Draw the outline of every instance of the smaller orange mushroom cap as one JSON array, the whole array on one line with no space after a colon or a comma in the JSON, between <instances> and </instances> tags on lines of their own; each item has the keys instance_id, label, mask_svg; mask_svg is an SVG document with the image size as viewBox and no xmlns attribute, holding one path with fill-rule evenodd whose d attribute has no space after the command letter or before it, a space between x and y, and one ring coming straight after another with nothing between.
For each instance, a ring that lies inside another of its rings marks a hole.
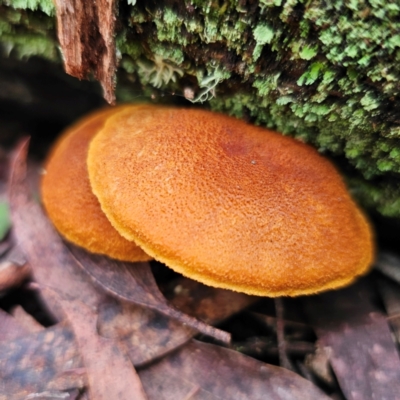
<instances>
[{"instance_id":1,"label":"smaller orange mushroom cap","mask_svg":"<svg viewBox=\"0 0 400 400\"><path fill-rule=\"evenodd\" d=\"M109 220L124 238L136 241L146 252L178 272L209 285L259 295L273 296L310 294L347 285L369 269L374 255L373 235L367 220L351 198L340 176L332 164L311 147L272 131L247 124L234 118L202 110L154 107L122 111L110 117L90 145L88 156L88 169L91 186Z\"/></svg>"},{"instance_id":2,"label":"smaller orange mushroom cap","mask_svg":"<svg viewBox=\"0 0 400 400\"><path fill-rule=\"evenodd\" d=\"M144 261L152 258L133 242L122 237L112 226L102 211L99 202L92 192L87 174L86 160L89 143L110 116L121 110L134 108L134 106L123 106L115 108L108 108L94 113L79 121L71 127L58 139L47 161L41 187L43 203L48 215L61 235L70 241L94 253L104 254L116 259L127 261Z\"/></svg>"}]
</instances>

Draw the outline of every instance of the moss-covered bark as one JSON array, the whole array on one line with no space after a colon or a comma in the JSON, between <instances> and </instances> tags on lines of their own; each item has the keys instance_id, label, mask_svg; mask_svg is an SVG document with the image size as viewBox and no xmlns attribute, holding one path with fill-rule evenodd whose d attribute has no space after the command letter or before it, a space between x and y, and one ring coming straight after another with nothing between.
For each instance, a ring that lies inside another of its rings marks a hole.
<instances>
[{"instance_id":1,"label":"moss-covered bark","mask_svg":"<svg viewBox=\"0 0 400 400\"><path fill-rule=\"evenodd\" d=\"M278 130L313 144L320 150L347 160L355 169L348 169L349 182L355 193L366 205L376 208L385 215L400 216L400 104L399 100L400 50L400 6L397 1L382 0L330 1L263 0L255 1L161 0L131 2L121 1L118 22L117 47L122 59L118 91L120 100L135 100L139 95L159 97L173 92L178 100L182 96L192 101ZM19 0L11 6L3 5L0 20L1 41L7 53L14 51L21 57L34 54L57 60L53 11L49 0Z\"/></svg>"}]
</instances>

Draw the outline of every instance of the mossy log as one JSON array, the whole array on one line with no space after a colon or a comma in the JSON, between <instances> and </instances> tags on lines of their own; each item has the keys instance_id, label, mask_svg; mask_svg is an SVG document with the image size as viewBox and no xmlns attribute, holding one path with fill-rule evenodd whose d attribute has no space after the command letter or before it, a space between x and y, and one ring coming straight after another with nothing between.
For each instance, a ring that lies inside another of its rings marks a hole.
<instances>
[{"instance_id":1,"label":"mossy log","mask_svg":"<svg viewBox=\"0 0 400 400\"><path fill-rule=\"evenodd\" d=\"M275 129L309 143L336 159L346 176L355 196L366 206L392 217L400 217L400 81L400 6L397 1L383 0L332 1L262 0L151 0L145 1L121 0L118 9L115 37L120 67L117 76L117 100L122 101L148 100L173 103L191 102ZM46 58L58 63L62 62L55 30L55 9L51 0L3 0L0 10L0 40L4 55L25 58L33 55Z\"/></svg>"}]
</instances>

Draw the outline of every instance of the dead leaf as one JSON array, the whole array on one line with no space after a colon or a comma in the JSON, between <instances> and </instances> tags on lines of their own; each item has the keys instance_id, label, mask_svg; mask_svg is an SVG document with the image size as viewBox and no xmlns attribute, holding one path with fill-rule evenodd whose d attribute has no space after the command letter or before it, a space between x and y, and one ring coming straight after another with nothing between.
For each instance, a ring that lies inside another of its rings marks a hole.
<instances>
[{"instance_id":1,"label":"dead leaf","mask_svg":"<svg viewBox=\"0 0 400 400\"><path fill-rule=\"evenodd\" d=\"M21 336L26 335L29 331L25 328L12 316L1 309L0 310L0 343L10 341L8 340L13 340Z\"/></svg>"},{"instance_id":2,"label":"dead leaf","mask_svg":"<svg viewBox=\"0 0 400 400\"><path fill-rule=\"evenodd\" d=\"M99 333L106 337L119 338L124 344L131 360L136 367L145 365L171 352L186 343L197 334L197 331L157 312L124 302L110 301L101 306L99 313L98 326ZM208 287L200 283L186 278L180 277L171 284L168 297L171 303L177 307L195 317L204 317L208 323L214 324L219 323L248 306L259 298L221 289Z\"/></svg>"},{"instance_id":3,"label":"dead leaf","mask_svg":"<svg viewBox=\"0 0 400 400\"><path fill-rule=\"evenodd\" d=\"M103 336L115 339L119 339L126 349L131 361L136 365L143 365L162 357L188 342L197 333L193 329L183 326L178 322L151 310L112 299L110 299L101 305L97 325L99 333ZM37 373L36 387L31 380L31 387L35 393L44 390L59 390L74 387L82 387L86 381L86 374L82 363L75 363L72 368L68 370L68 363L64 364L58 362L56 349L46 345L46 341L50 341L48 335L30 335L23 339L23 346L19 340L8 343L3 349L3 354L0 346L0 358L15 358L15 349L28 348L29 359L25 359L24 364L13 377L17 378L24 373L29 376L29 369L35 369L35 366L45 364L47 369ZM66 354L75 354L75 357L79 357L78 349L70 327L60 324L51 329L52 343L57 343L58 349ZM204 299L210 294L209 289L205 290L200 283L195 283L191 288L191 293L201 303L208 304ZM221 310L225 310L225 314L219 314L219 318L224 319L231 315L232 309L221 300L230 301L229 296L210 293L212 296L220 299ZM6 314L7 319L11 319L11 325L16 325L14 331L4 339L12 341L17 334L26 335L26 331L19 326L18 322L11 316ZM0 339L5 328L10 325L5 323L0 312ZM183 278L175 283L184 288L187 280ZM23 386L18 388L14 387L16 397L21 390L25 392ZM4 375L0 364L0 376ZM198 312L204 315L204 311L200 308ZM52 371L53 375L49 375L47 371ZM222 289L211 289L217 292ZM27 345L28 338L32 343ZM43 383L47 378L48 384Z\"/></svg>"},{"instance_id":4,"label":"dead leaf","mask_svg":"<svg viewBox=\"0 0 400 400\"><path fill-rule=\"evenodd\" d=\"M25 140L17 149L11 167L11 174L9 186L9 193L11 213L15 238L27 258L32 269L34 278L41 288L48 286L71 297L78 298L84 303L91 307L96 308L104 298L104 294L96 290L88 276L79 268L69 251L44 214L40 206L32 200L26 182L26 158L29 140ZM56 317L59 312L53 303L45 302Z\"/></svg>"},{"instance_id":5,"label":"dead leaf","mask_svg":"<svg viewBox=\"0 0 400 400\"><path fill-rule=\"evenodd\" d=\"M149 400L175 400L194 399L198 400L215 399L258 400L296 400L301 399L314 400L328 400L329 398L313 384L296 374L283 368L266 364L234 351L217 346L203 343L192 340L182 348L149 367L138 371Z\"/></svg>"},{"instance_id":6,"label":"dead leaf","mask_svg":"<svg viewBox=\"0 0 400 400\"><path fill-rule=\"evenodd\" d=\"M125 301L144 306L157 311L167 316L177 320L183 324L193 328L204 334L226 343L230 343L230 334L213 327L205 323L179 311L168 305L167 301L158 288L148 263L131 263L114 260L104 256L91 254L80 248L69 244L68 246L79 265L91 276L94 281L110 294Z\"/></svg>"},{"instance_id":7,"label":"dead leaf","mask_svg":"<svg viewBox=\"0 0 400 400\"><path fill-rule=\"evenodd\" d=\"M26 261L24 256L21 254L21 250L16 246L4 257L0 263L0 292L8 290L13 287L18 286L25 280L30 276L31 270L29 265Z\"/></svg>"},{"instance_id":8,"label":"dead leaf","mask_svg":"<svg viewBox=\"0 0 400 400\"><path fill-rule=\"evenodd\" d=\"M180 277L169 284L165 294L170 303L182 312L196 317L210 324L214 324L219 323L244 309L254 303L260 300L260 297L247 295L247 294L207 286L191 279Z\"/></svg>"},{"instance_id":9,"label":"dead leaf","mask_svg":"<svg viewBox=\"0 0 400 400\"><path fill-rule=\"evenodd\" d=\"M107 400L111 399L128 400L134 399L143 400L147 398L143 390L141 383L131 362L125 355L117 341L99 336L96 330L97 315L88 307L78 300L65 298L46 288L45 292L49 292L50 296L60 303L74 332L76 341L77 341L86 371L88 382L88 392L91 400Z\"/></svg>"},{"instance_id":10,"label":"dead leaf","mask_svg":"<svg viewBox=\"0 0 400 400\"><path fill-rule=\"evenodd\" d=\"M385 316L374 306L369 297L372 290L365 287L362 282L342 290L330 292L319 296L304 298L305 308L312 324L315 328L320 343L326 350L340 386L348 400L388 399L394 400L400 399L400 361L397 349L392 339L390 330Z\"/></svg>"},{"instance_id":11,"label":"dead leaf","mask_svg":"<svg viewBox=\"0 0 400 400\"><path fill-rule=\"evenodd\" d=\"M132 362L136 367L149 363L167 354L186 343L197 334L197 331L188 327L184 326L179 322L152 310L124 302L110 301L102 306L99 311L98 328L99 334L105 337L118 339L123 343Z\"/></svg>"},{"instance_id":12,"label":"dead leaf","mask_svg":"<svg viewBox=\"0 0 400 400\"><path fill-rule=\"evenodd\" d=\"M0 400L21 400L32 394L48 391L63 390L74 388L82 388L85 384L85 375L74 371L81 371L82 362L73 339L73 333L62 324L33 334L21 336L13 340L0 341Z\"/></svg>"},{"instance_id":13,"label":"dead leaf","mask_svg":"<svg viewBox=\"0 0 400 400\"><path fill-rule=\"evenodd\" d=\"M115 0L82 1L78 0L55 0L58 37L62 50L65 68L67 73L80 79L86 79L92 72L102 85L104 98L111 104L115 104L115 87L116 53L114 37L116 5Z\"/></svg>"},{"instance_id":14,"label":"dead leaf","mask_svg":"<svg viewBox=\"0 0 400 400\"><path fill-rule=\"evenodd\" d=\"M30 333L39 332L45 329L42 325L38 322L19 305L12 309L11 314L20 325L25 328L26 331Z\"/></svg>"}]
</instances>

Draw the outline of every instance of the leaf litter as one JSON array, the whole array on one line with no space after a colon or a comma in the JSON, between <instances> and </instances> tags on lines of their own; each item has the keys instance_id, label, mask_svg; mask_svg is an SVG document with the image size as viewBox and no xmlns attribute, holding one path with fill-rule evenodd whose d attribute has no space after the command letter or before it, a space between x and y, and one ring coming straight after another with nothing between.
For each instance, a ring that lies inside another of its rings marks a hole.
<instances>
[{"instance_id":1,"label":"leaf litter","mask_svg":"<svg viewBox=\"0 0 400 400\"><path fill-rule=\"evenodd\" d=\"M180 322L195 329L204 334L226 343L230 343L230 335L203 322L179 311L168 305L166 300L159 290L152 274L149 263L145 262L137 263L128 263L110 259L106 257L89 253L82 249L72 245L68 245L77 262L93 279L98 284L107 292L123 300L155 310Z\"/></svg>"},{"instance_id":2,"label":"leaf litter","mask_svg":"<svg viewBox=\"0 0 400 400\"><path fill-rule=\"evenodd\" d=\"M133 272L128 265L117 266L114 274L106 272L116 264L103 257L85 257L78 251L68 249L45 217L39 205L31 199L25 182L27 141L16 151L10 183L10 202L16 241L24 253L33 271L33 278L45 303L60 323L54 326L31 333L13 317L4 313L8 322L0 348L0 378L6 385L8 398L45 398L54 397L77 398L77 392L92 399L112 398L123 387L130 387L129 392L135 391L137 398L211 399L216 398L239 398L254 399L261 398L294 399L305 396L322 399L326 397L318 388L298 375L283 368L272 366L219 346L192 341L198 330L181 322L193 318L177 316L157 307L157 301L168 307L167 302L157 288L148 266ZM191 306L193 316L206 315L209 323L219 322L252 303L254 298L210 288L199 290L191 287L202 306ZM170 302L178 304L186 290L181 290L185 283L183 278ZM210 298L215 299L220 308L219 313L211 312ZM145 354L140 355L139 343L133 340L137 335L144 344ZM141 384L137 377L133 365L140 365ZM131 288L139 281L137 296ZM154 389L164 387L154 398ZM129 275L129 287L122 285ZM165 376L174 376L174 381L165 380ZM183 388L182 397L178 394L178 386ZM169 373L158 373L165 368L169 369ZM236 306L228 304L237 298ZM155 339L160 343L152 349ZM88 392L82 394L83 388L88 388ZM203 334L211 332L202 328ZM90 259L89 268L85 267Z\"/></svg>"},{"instance_id":3,"label":"leaf litter","mask_svg":"<svg viewBox=\"0 0 400 400\"><path fill-rule=\"evenodd\" d=\"M143 390L141 382L132 364L127 356L126 356L122 346L115 340L102 337L97 334L96 328L97 314L79 300L63 298L62 296L51 290L46 288L45 291L57 302L61 303L61 308L66 313L67 320L72 328L83 362L87 374L88 384L88 394L91 399L96 400L106 400L110 399L129 400L133 399L142 400L148 399Z\"/></svg>"},{"instance_id":4,"label":"leaf litter","mask_svg":"<svg viewBox=\"0 0 400 400\"><path fill-rule=\"evenodd\" d=\"M316 331L320 344L325 348L334 371L347 400L376 399L386 399L396 400L400 399L400 359L396 346L393 341L387 319L374 304L371 298L372 289L362 281L361 281L348 288L323 294L317 297L305 298L305 308L310 320Z\"/></svg>"},{"instance_id":5,"label":"leaf litter","mask_svg":"<svg viewBox=\"0 0 400 400\"><path fill-rule=\"evenodd\" d=\"M27 142L16 153L10 185L10 204L16 249L22 250L31 269L34 282L45 304L59 323L48 328L36 325L22 309L13 310L16 318L0 310L0 399L55 398L97 399L119 397L134 391L134 398L163 399L268 399L329 398L316 386L324 380L324 389L339 391L329 369L330 364L346 399L398 399L400 376L400 364L396 346L391 337L387 317L376 307L370 293L374 291L357 285L344 290L306 298L301 302L318 337L314 360L310 352L314 347L309 336L310 327L307 323L290 320L286 313L290 310L284 301L278 301L275 317L253 312L254 319L262 320L277 336L274 346L283 363L296 372L267 364L220 346L198 342L192 339L199 331L225 341L222 331L206 324L215 325L255 302L256 298L204 286L181 277L164 289L168 302L157 288L149 264L140 264L137 269L128 263L114 262L105 257L89 255L82 250L64 243L45 216L39 205L31 199L25 180ZM380 292L390 316L389 321L396 322L399 300L396 296L397 284L380 285ZM303 332L296 339L286 333L291 329ZM308 352L308 358L303 362L295 355ZM390 260L392 274L399 257ZM266 347L271 342L259 340L259 345ZM315 383L305 380L300 374Z\"/></svg>"},{"instance_id":6,"label":"leaf litter","mask_svg":"<svg viewBox=\"0 0 400 400\"><path fill-rule=\"evenodd\" d=\"M234 399L238 400L287 399L329 400L323 392L308 381L296 374L283 368L266 364L234 351L214 345L193 341L185 346L146 369L138 372L141 378L149 400L164 399ZM187 386L182 389L176 388L168 383L184 380ZM174 397L177 390L181 390L178 397ZM160 386L163 394L160 398Z\"/></svg>"}]
</instances>

